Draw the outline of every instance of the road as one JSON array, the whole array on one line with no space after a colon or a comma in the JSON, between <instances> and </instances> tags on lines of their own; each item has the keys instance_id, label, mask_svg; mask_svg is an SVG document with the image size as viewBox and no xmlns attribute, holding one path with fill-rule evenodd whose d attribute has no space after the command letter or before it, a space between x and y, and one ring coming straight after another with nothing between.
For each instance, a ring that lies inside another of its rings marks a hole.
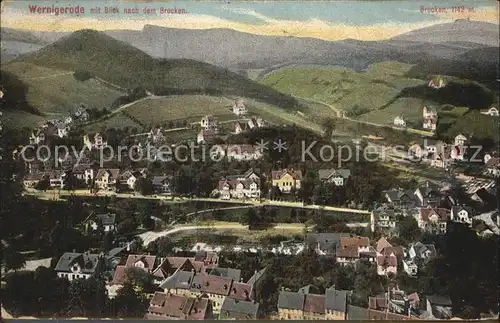
<instances>
[{"instance_id":1,"label":"road","mask_svg":"<svg viewBox=\"0 0 500 323\"><path fill-rule=\"evenodd\" d=\"M268 200L261 201L249 200L224 200L213 198L194 198L190 199L180 199L176 202L190 201L198 201L224 203L231 203L244 204L256 206L273 206L290 207L306 209L320 210L368 215L372 214L368 210L364 210L330 206L314 205L305 205L301 202L291 202ZM42 199L53 200L59 200L61 194L69 195L94 197L97 196L115 196L119 198L154 199L168 201L172 197L164 196L144 196L136 194L126 193L116 193L108 191L101 191L96 194L92 194L87 190L63 191L59 192L55 191L39 192L35 190L28 190L22 194L36 196Z\"/></svg>"}]
</instances>

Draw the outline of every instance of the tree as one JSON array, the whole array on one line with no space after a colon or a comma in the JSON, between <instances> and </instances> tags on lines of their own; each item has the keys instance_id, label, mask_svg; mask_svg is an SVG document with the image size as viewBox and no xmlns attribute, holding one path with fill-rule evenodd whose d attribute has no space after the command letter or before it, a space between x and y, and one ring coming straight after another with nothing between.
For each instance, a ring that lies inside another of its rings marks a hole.
<instances>
[{"instance_id":1,"label":"tree","mask_svg":"<svg viewBox=\"0 0 500 323\"><path fill-rule=\"evenodd\" d=\"M174 244L168 236L164 236L159 238L152 242L148 245L148 250L149 250L151 254L153 254L161 256L166 256L171 253L175 244Z\"/></svg>"},{"instance_id":2,"label":"tree","mask_svg":"<svg viewBox=\"0 0 500 323\"><path fill-rule=\"evenodd\" d=\"M142 195L149 195L153 193L154 192L154 188L151 179L147 178L140 177L135 183L134 186L134 190L138 192Z\"/></svg>"},{"instance_id":3,"label":"tree","mask_svg":"<svg viewBox=\"0 0 500 323\"><path fill-rule=\"evenodd\" d=\"M35 185L35 189L37 190L44 191L48 190L50 187L50 181L48 177L44 177Z\"/></svg>"},{"instance_id":4,"label":"tree","mask_svg":"<svg viewBox=\"0 0 500 323\"><path fill-rule=\"evenodd\" d=\"M413 242L418 241L421 235L421 231L416 220L412 217L411 216L407 216L400 219L398 223L397 228L398 234L400 238L401 239L407 243Z\"/></svg>"},{"instance_id":5,"label":"tree","mask_svg":"<svg viewBox=\"0 0 500 323\"><path fill-rule=\"evenodd\" d=\"M127 268L125 271L125 281L128 282L140 291L146 293L150 293L154 291L153 280L152 275L140 268Z\"/></svg>"},{"instance_id":6,"label":"tree","mask_svg":"<svg viewBox=\"0 0 500 323\"><path fill-rule=\"evenodd\" d=\"M6 247L3 253L3 257L2 261L6 271L13 270L17 270L23 268L25 264L25 259L23 255L18 251L13 248L9 247Z\"/></svg>"},{"instance_id":7,"label":"tree","mask_svg":"<svg viewBox=\"0 0 500 323\"><path fill-rule=\"evenodd\" d=\"M134 287L131 283L126 281L123 286L117 292L115 299L116 308L118 309L116 313L117 317L131 319L135 318L138 319L142 319L148 307L148 300L142 295L137 292Z\"/></svg>"},{"instance_id":8,"label":"tree","mask_svg":"<svg viewBox=\"0 0 500 323\"><path fill-rule=\"evenodd\" d=\"M113 248L114 235L113 232L109 231L104 234L102 247L105 253L106 252L107 252Z\"/></svg>"},{"instance_id":9,"label":"tree","mask_svg":"<svg viewBox=\"0 0 500 323\"><path fill-rule=\"evenodd\" d=\"M69 289L69 295L68 314L75 316L91 317L96 318L102 317L104 310L107 297L105 285L104 281L95 277L91 277L87 279L78 279L72 280Z\"/></svg>"}]
</instances>

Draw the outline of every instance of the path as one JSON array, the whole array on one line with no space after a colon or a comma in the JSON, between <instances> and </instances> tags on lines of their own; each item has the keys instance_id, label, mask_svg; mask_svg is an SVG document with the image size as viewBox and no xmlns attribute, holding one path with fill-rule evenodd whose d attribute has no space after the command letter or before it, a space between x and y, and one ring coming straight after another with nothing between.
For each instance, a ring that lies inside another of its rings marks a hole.
<instances>
[{"instance_id":1,"label":"path","mask_svg":"<svg viewBox=\"0 0 500 323\"><path fill-rule=\"evenodd\" d=\"M223 203L231 203L244 204L256 206L273 206L290 207L306 209L320 210L368 215L372 214L367 210L356 209L319 205L305 205L301 202L292 202L269 200L263 200L259 201L251 200L223 200L215 198L190 198L183 201L199 201ZM124 193L116 193L108 191L101 191L96 194L92 194L87 190L76 190L74 191L63 191L63 194L79 196L87 196L91 197L100 196L115 196L119 198L155 199L160 200L168 200L172 197L166 196L144 196L136 194ZM33 195L43 199L60 199L60 193L56 191L39 192L35 190L30 190L22 193L26 195Z\"/></svg>"},{"instance_id":2,"label":"path","mask_svg":"<svg viewBox=\"0 0 500 323\"><path fill-rule=\"evenodd\" d=\"M49 75L36 77L24 78L21 80L37 80L51 78L67 75L73 75L74 72L63 72L65 73L60 73Z\"/></svg>"}]
</instances>

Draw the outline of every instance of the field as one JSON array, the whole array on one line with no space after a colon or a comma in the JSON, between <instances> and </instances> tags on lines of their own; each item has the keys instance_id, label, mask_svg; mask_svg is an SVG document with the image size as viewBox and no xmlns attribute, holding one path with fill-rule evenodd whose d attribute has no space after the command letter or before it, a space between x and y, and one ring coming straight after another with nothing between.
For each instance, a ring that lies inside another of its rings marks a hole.
<instances>
[{"instance_id":1,"label":"field","mask_svg":"<svg viewBox=\"0 0 500 323\"><path fill-rule=\"evenodd\" d=\"M123 128L127 128L127 127L131 129L135 128L139 131L141 131L143 127L131 119L127 116L121 113L116 113L109 118L95 123L92 123L84 127L85 132L102 132L106 129L114 128L116 129Z\"/></svg>"},{"instance_id":2,"label":"field","mask_svg":"<svg viewBox=\"0 0 500 323\"><path fill-rule=\"evenodd\" d=\"M269 74L263 78L262 83L281 91L302 98L316 100L330 105L346 112L347 116L354 117L377 109L389 103L403 88L422 84L422 80L408 78L403 75L411 68L411 65L395 62L385 62L372 65L366 72L357 72L350 69L338 67L298 66L281 69Z\"/></svg>"},{"instance_id":3,"label":"field","mask_svg":"<svg viewBox=\"0 0 500 323\"><path fill-rule=\"evenodd\" d=\"M28 113L29 112L19 111L3 110L2 112L1 121L2 125L11 128L19 129L25 127L32 128L37 126L40 122L44 120L43 117Z\"/></svg>"},{"instance_id":4,"label":"field","mask_svg":"<svg viewBox=\"0 0 500 323\"><path fill-rule=\"evenodd\" d=\"M143 124L156 124L171 120L187 120L192 122L199 121L204 115L212 115L218 117L232 115L234 119L239 118L232 114L230 108L233 102L227 98L199 95L176 95L165 97L154 97L137 103L126 108L126 113L135 117Z\"/></svg>"},{"instance_id":5,"label":"field","mask_svg":"<svg viewBox=\"0 0 500 323\"><path fill-rule=\"evenodd\" d=\"M75 110L79 104L83 104L88 108L99 108L97 109L109 108L112 102L124 94L105 85L94 79L90 79L82 82L75 79L71 71L44 67L22 62L16 62L2 66L2 69L15 75L25 84L28 89L26 96L29 103L40 112L50 118L65 115Z\"/></svg>"},{"instance_id":6,"label":"field","mask_svg":"<svg viewBox=\"0 0 500 323\"><path fill-rule=\"evenodd\" d=\"M400 98L383 109L374 110L361 115L357 119L362 121L385 125L393 125L394 117L402 115L407 122L407 125L420 126L422 121L422 103L420 99L412 98Z\"/></svg>"}]
</instances>

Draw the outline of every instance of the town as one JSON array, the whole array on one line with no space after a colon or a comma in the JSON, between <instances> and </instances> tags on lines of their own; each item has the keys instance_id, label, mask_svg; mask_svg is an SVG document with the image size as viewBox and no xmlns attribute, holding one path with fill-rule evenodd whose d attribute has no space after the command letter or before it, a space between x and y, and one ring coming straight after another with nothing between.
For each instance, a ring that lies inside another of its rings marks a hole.
<instances>
[{"instance_id":1,"label":"town","mask_svg":"<svg viewBox=\"0 0 500 323\"><path fill-rule=\"evenodd\" d=\"M111 1L91 4L88 14L62 20L56 15L81 12L87 4L43 8L25 1L2 2L2 58L0 76L0 220L2 319L263 320L499 320L498 248L500 236L500 161L498 69L498 6L478 2L481 11L453 12L454 16L422 15L420 4L401 2L396 12L375 1L304 3L240 2L169 3L170 9L150 0L145 7ZM429 3L424 13L443 11ZM165 20L165 14L178 14Z\"/></svg>"}]
</instances>

